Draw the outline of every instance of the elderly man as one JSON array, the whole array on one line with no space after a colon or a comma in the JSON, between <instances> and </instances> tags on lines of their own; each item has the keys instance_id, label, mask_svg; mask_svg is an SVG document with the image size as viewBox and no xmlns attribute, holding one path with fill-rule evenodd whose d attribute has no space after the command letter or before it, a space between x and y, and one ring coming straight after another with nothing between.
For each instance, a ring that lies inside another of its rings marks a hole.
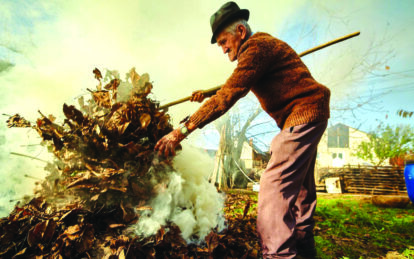
<instances>
[{"instance_id":1,"label":"elderly man","mask_svg":"<svg viewBox=\"0 0 414 259\"><path fill-rule=\"evenodd\" d=\"M232 107L236 101L251 91L255 94L264 109L276 122L281 131L273 139L270 146L271 157L266 169L261 177L258 207L257 229L264 258L293 258L298 255L308 258L315 258L316 252L313 231L314 223L313 216L316 204L316 194L314 178L314 169L318 143L326 127L329 115L330 90L316 81L295 51L284 42L266 33L252 33L247 21L249 17L249 11L238 7L235 2L227 2L210 19L213 34L211 44L217 43L232 62L238 60L237 67L221 89L201 106L189 119L159 141L155 148L161 154L167 156L175 154L175 149L186 136L197 128L201 128L219 117ZM193 100L202 102L203 96L198 93L193 95Z\"/></svg>"}]
</instances>

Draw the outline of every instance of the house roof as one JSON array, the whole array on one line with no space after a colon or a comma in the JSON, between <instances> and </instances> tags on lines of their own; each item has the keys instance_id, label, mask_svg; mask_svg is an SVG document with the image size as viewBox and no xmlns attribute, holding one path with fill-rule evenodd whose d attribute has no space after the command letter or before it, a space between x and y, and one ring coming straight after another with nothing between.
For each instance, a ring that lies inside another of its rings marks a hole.
<instances>
[{"instance_id":1,"label":"house roof","mask_svg":"<svg viewBox=\"0 0 414 259\"><path fill-rule=\"evenodd\" d=\"M354 128L342 123L338 123L329 127L328 128L328 129L333 128L339 127L341 126L346 127L352 129L356 131L362 132L368 134L368 133L359 129Z\"/></svg>"}]
</instances>

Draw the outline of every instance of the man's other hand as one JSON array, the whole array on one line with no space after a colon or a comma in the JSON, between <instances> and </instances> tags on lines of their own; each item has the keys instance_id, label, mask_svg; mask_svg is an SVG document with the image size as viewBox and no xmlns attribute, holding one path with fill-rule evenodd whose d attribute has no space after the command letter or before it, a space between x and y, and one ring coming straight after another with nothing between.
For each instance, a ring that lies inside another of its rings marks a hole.
<instances>
[{"instance_id":1,"label":"man's other hand","mask_svg":"<svg viewBox=\"0 0 414 259\"><path fill-rule=\"evenodd\" d=\"M200 90L196 91L195 90L192 94L190 101L195 102L199 102L201 103L205 98L204 91Z\"/></svg>"},{"instance_id":2,"label":"man's other hand","mask_svg":"<svg viewBox=\"0 0 414 259\"><path fill-rule=\"evenodd\" d=\"M166 157L170 156L170 155L174 156L175 154L175 150L180 143L185 137L185 135L181 133L180 129L179 128L172 131L168 134L161 138L156 144L154 149L157 150L159 155L163 155Z\"/></svg>"}]
</instances>

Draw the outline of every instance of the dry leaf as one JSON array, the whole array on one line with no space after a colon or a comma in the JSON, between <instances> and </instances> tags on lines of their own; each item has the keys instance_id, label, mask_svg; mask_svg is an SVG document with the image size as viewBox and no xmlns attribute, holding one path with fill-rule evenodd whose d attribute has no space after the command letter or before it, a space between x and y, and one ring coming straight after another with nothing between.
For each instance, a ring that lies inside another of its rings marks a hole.
<instances>
[{"instance_id":1,"label":"dry leaf","mask_svg":"<svg viewBox=\"0 0 414 259\"><path fill-rule=\"evenodd\" d=\"M129 74L131 82L133 88L137 88L138 86L138 82L140 78L140 77L135 70L135 67L133 67L129 72Z\"/></svg>"},{"instance_id":2,"label":"dry leaf","mask_svg":"<svg viewBox=\"0 0 414 259\"><path fill-rule=\"evenodd\" d=\"M9 128L14 127L31 127L31 123L22 117L18 114L14 114L16 115L10 117L7 121L8 126Z\"/></svg>"},{"instance_id":3,"label":"dry leaf","mask_svg":"<svg viewBox=\"0 0 414 259\"><path fill-rule=\"evenodd\" d=\"M209 253L211 254L218 245L219 243L218 235L216 233L212 232L210 232L205 238L205 240L207 244Z\"/></svg>"},{"instance_id":4,"label":"dry leaf","mask_svg":"<svg viewBox=\"0 0 414 259\"><path fill-rule=\"evenodd\" d=\"M141 128L145 130L147 128L151 121L151 116L149 114L145 113L140 116L140 118Z\"/></svg>"},{"instance_id":5,"label":"dry leaf","mask_svg":"<svg viewBox=\"0 0 414 259\"><path fill-rule=\"evenodd\" d=\"M103 87L107 90L116 90L118 87L120 83L120 80L118 79L112 79L108 84Z\"/></svg>"},{"instance_id":6,"label":"dry leaf","mask_svg":"<svg viewBox=\"0 0 414 259\"><path fill-rule=\"evenodd\" d=\"M118 125L117 129L119 134L120 135L124 134L125 130L127 129L131 122L125 122L125 123Z\"/></svg>"},{"instance_id":7,"label":"dry leaf","mask_svg":"<svg viewBox=\"0 0 414 259\"><path fill-rule=\"evenodd\" d=\"M99 69L95 68L93 71L94 74L96 79L100 81L101 78L102 80L102 75Z\"/></svg>"},{"instance_id":8,"label":"dry leaf","mask_svg":"<svg viewBox=\"0 0 414 259\"><path fill-rule=\"evenodd\" d=\"M75 108L75 106L71 105L69 106L65 103L63 106L63 111L66 117L81 126L84 120L83 113Z\"/></svg>"},{"instance_id":9,"label":"dry leaf","mask_svg":"<svg viewBox=\"0 0 414 259\"><path fill-rule=\"evenodd\" d=\"M111 102L110 93L107 91L95 91L92 93L93 97L93 98L96 104L99 106L107 108L111 108L112 103Z\"/></svg>"},{"instance_id":10,"label":"dry leaf","mask_svg":"<svg viewBox=\"0 0 414 259\"><path fill-rule=\"evenodd\" d=\"M244 219L246 216L250 208L250 200L248 200L245 206L242 219Z\"/></svg>"},{"instance_id":11,"label":"dry leaf","mask_svg":"<svg viewBox=\"0 0 414 259\"><path fill-rule=\"evenodd\" d=\"M112 228L123 228L127 225L123 224L110 224L109 227Z\"/></svg>"},{"instance_id":12,"label":"dry leaf","mask_svg":"<svg viewBox=\"0 0 414 259\"><path fill-rule=\"evenodd\" d=\"M33 227L31 229L28 234L27 239L28 244L32 247L38 244L42 241L43 234L46 229L46 222L44 221L37 224Z\"/></svg>"}]
</instances>

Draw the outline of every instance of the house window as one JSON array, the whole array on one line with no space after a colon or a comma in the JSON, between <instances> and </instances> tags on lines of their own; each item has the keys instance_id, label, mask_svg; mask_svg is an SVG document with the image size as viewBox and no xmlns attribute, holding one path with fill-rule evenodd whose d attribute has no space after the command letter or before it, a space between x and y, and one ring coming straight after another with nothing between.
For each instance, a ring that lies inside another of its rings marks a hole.
<instances>
[{"instance_id":1,"label":"house window","mask_svg":"<svg viewBox=\"0 0 414 259\"><path fill-rule=\"evenodd\" d=\"M329 128L328 129L328 148L348 148L349 146L349 129L350 128L345 125L341 124L338 124Z\"/></svg>"},{"instance_id":2,"label":"house window","mask_svg":"<svg viewBox=\"0 0 414 259\"><path fill-rule=\"evenodd\" d=\"M332 153L332 157L334 160L337 156L337 154L336 153Z\"/></svg>"},{"instance_id":3,"label":"house window","mask_svg":"<svg viewBox=\"0 0 414 259\"><path fill-rule=\"evenodd\" d=\"M343 154L342 153L338 153L338 156L341 160L343 158Z\"/></svg>"}]
</instances>

